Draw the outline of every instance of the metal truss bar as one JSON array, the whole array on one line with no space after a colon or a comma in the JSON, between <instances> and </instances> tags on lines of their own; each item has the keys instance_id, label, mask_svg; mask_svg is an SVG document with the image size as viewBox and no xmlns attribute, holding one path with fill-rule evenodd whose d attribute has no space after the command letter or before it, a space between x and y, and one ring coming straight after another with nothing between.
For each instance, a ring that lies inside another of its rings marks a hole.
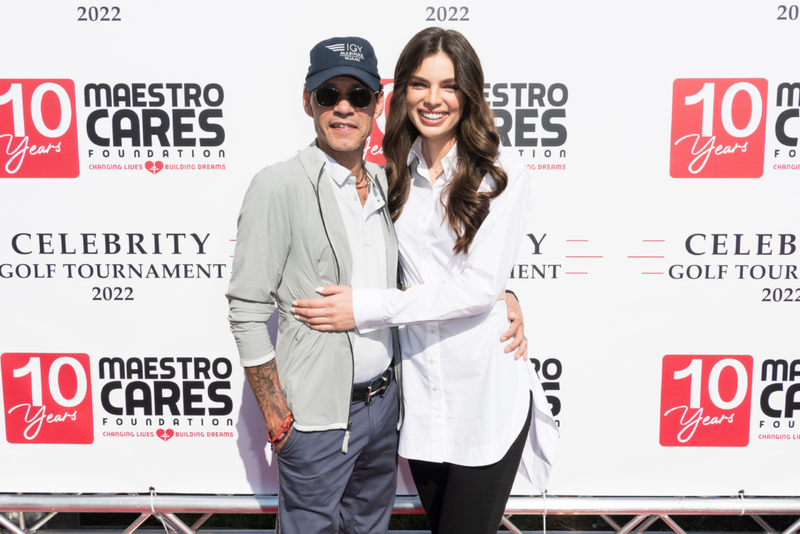
<instances>
[{"instance_id":1,"label":"metal truss bar","mask_svg":"<svg viewBox=\"0 0 800 534\"><path fill-rule=\"evenodd\" d=\"M751 516L757 523L763 527L768 534L776 534L777 531L768 524L764 519L759 516L754 514L755 515L751 515Z\"/></svg>"},{"instance_id":2,"label":"metal truss bar","mask_svg":"<svg viewBox=\"0 0 800 534\"><path fill-rule=\"evenodd\" d=\"M152 497L148 494L138 495L62 495L0 494L0 510L27 512L35 511L84 512L110 512L151 514L151 504L155 509L172 513L277 513L277 496L234 496L160 495ZM548 496L546 504L547 515L599 515L608 521L610 515L730 515L739 515L742 510L742 499L737 497L703 498L699 497L565 497ZM800 515L800 497L749 497L744 499L748 514L775 515ZM515 497L509 498L505 513L512 515L544 514L545 503L542 497ZM394 513L405 514L420 514L424 512L417 496L398 496L395 500Z\"/></svg>"},{"instance_id":3,"label":"metal truss bar","mask_svg":"<svg viewBox=\"0 0 800 534\"><path fill-rule=\"evenodd\" d=\"M660 515L661 519L677 534L687 534L672 518L667 515Z\"/></svg>"},{"instance_id":4,"label":"metal truss bar","mask_svg":"<svg viewBox=\"0 0 800 534\"><path fill-rule=\"evenodd\" d=\"M274 530L221 529L204 529L200 532L204 534L276 534ZM120 530L108 529L93 529L58 529L50 531L54 534L120 534ZM548 531L549 532L537 531L520 531L525 534L612 534L612 531ZM430 534L430 531L393 531L389 530L387 534ZM137 531L137 534L164 534L163 527L159 530L153 529L142 529ZM732 534L729 532L715 532L700 531L696 532L687 532L687 534ZM758 532L738 532L735 534L764 534L759 530ZM508 531L500 531L499 534L508 534Z\"/></svg>"},{"instance_id":5,"label":"metal truss bar","mask_svg":"<svg viewBox=\"0 0 800 534\"><path fill-rule=\"evenodd\" d=\"M645 521L634 530L634 532L639 534L643 533L654 523L660 518L656 515L652 515ZM615 530L619 530L618 526Z\"/></svg>"},{"instance_id":6,"label":"metal truss bar","mask_svg":"<svg viewBox=\"0 0 800 534\"><path fill-rule=\"evenodd\" d=\"M712 498L696 497L564 497L548 496L546 506L548 515L568 514L581 515L599 515L608 520L606 516L613 515L740 515L742 510L742 499L738 497L716 497ZM800 497L749 497L744 499L748 514L779 515L800 515ZM545 508L542 497L510 497L506 509L506 514L542 514Z\"/></svg>"},{"instance_id":7,"label":"metal truss bar","mask_svg":"<svg viewBox=\"0 0 800 534\"><path fill-rule=\"evenodd\" d=\"M195 531L213 515L212 513L206 513L201 517L191 526L191 530Z\"/></svg>"},{"instance_id":8,"label":"metal truss bar","mask_svg":"<svg viewBox=\"0 0 800 534\"><path fill-rule=\"evenodd\" d=\"M33 533L35 532L50 520L58 514L58 512L51 512L39 521L33 526L29 530L29 532Z\"/></svg>"},{"instance_id":9,"label":"metal truss bar","mask_svg":"<svg viewBox=\"0 0 800 534\"><path fill-rule=\"evenodd\" d=\"M521 530L514 525L510 520L510 516L503 516L501 519L501 524L506 526L507 527L509 531L513 532L515 534L523 534Z\"/></svg>"},{"instance_id":10,"label":"metal truss bar","mask_svg":"<svg viewBox=\"0 0 800 534\"><path fill-rule=\"evenodd\" d=\"M122 533L125 534L131 534L143 523L150 517L151 513L143 513Z\"/></svg>"},{"instance_id":11,"label":"metal truss bar","mask_svg":"<svg viewBox=\"0 0 800 534\"><path fill-rule=\"evenodd\" d=\"M166 533L169 534L177 533L180 529L170 521L163 513L158 512L153 515L161 522L163 527Z\"/></svg>"},{"instance_id":12,"label":"metal truss bar","mask_svg":"<svg viewBox=\"0 0 800 534\"><path fill-rule=\"evenodd\" d=\"M616 534L627 534L633 530L637 525L647 518L647 515L638 515L629 521L622 529L617 531Z\"/></svg>"},{"instance_id":13,"label":"metal truss bar","mask_svg":"<svg viewBox=\"0 0 800 534\"><path fill-rule=\"evenodd\" d=\"M8 518L2 514L0 514L0 525L4 526L14 534L25 534L23 530L22 530ZM22 515L20 512L20 516Z\"/></svg>"},{"instance_id":14,"label":"metal truss bar","mask_svg":"<svg viewBox=\"0 0 800 534\"><path fill-rule=\"evenodd\" d=\"M602 517L615 531L619 531L621 527L610 517L606 515L602 514L599 516Z\"/></svg>"},{"instance_id":15,"label":"metal truss bar","mask_svg":"<svg viewBox=\"0 0 800 534\"><path fill-rule=\"evenodd\" d=\"M58 534L119 534L119 530L107 529L93 529L75 530L57 529L52 531ZM212 534L276 534L275 530L239 530L221 529L215 530L202 531ZM430 531L417 531L404 530L400 531L388 531L388 534L431 534ZM137 531L142 534L164 534L163 528L159 530L151 529L144 529ZM594 532L569 532L569 534L599 534ZM507 531L502 531L497 534L508 534ZM531 534L531 531L523 531L523 534ZM739 534L761 534L759 533L736 533ZM705 533L691 533L694 534L707 534ZM540 532L534 534L543 534ZM727 534L725 533L716 533L719 534Z\"/></svg>"},{"instance_id":16,"label":"metal truss bar","mask_svg":"<svg viewBox=\"0 0 800 534\"><path fill-rule=\"evenodd\" d=\"M794 523L787 529L782 533L784 534L795 534L799 529L800 531L800 519L797 519L799 520Z\"/></svg>"},{"instance_id":17,"label":"metal truss bar","mask_svg":"<svg viewBox=\"0 0 800 534\"><path fill-rule=\"evenodd\" d=\"M178 530L184 534L194 534L194 531L189 527L174 514L172 513L163 513L164 516L174 525L178 528Z\"/></svg>"}]
</instances>

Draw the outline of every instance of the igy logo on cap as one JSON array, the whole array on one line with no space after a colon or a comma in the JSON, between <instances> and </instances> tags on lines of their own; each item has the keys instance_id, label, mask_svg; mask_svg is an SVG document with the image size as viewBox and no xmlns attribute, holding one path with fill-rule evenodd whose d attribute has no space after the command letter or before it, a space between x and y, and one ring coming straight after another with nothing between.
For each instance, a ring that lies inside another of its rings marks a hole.
<instances>
[{"instance_id":1,"label":"igy logo on cap","mask_svg":"<svg viewBox=\"0 0 800 534\"><path fill-rule=\"evenodd\" d=\"M326 48L334 52L339 52L341 57L345 59L360 62L364 57L361 51L362 47L354 44L340 43L342 44L327 45Z\"/></svg>"}]
</instances>

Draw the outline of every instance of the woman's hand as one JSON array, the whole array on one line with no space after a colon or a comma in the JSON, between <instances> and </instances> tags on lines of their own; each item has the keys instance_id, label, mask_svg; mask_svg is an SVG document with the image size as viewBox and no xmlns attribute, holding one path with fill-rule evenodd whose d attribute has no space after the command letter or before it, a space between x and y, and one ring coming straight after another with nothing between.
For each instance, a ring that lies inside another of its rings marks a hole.
<instances>
[{"instance_id":1,"label":"woman's hand","mask_svg":"<svg viewBox=\"0 0 800 534\"><path fill-rule=\"evenodd\" d=\"M513 338L512 342L507 345L504 350L508 353L516 349L517 351L514 356L514 360L518 360L521 356L524 360L528 360L527 351L528 343L527 339L524 335L524 323L521 308L518 301L513 293L505 292L505 298L508 310L508 318L511 324L508 331L501 336L500 341L504 342L509 339Z\"/></svg>"},{"instance_id":2,"label":"woman's hand","mask_svg":"<svg viewBox=\"0 0 800 534\"><path fill-rule=\"evenodd\" d=\"M345 331L355 329L352 301L352 287L330 285L316 290L322 295L327 295L323 298L307 299L298 300L293 302L292 312L296 319L306 323L313 329L320 331Z\"/></svg>"}]
</instances>

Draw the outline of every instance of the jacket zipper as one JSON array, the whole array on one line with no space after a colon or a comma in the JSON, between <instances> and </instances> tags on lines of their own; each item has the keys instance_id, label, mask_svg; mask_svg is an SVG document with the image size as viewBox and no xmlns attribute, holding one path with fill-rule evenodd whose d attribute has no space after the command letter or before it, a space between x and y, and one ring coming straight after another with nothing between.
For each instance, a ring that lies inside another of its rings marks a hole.
<instances>
[{"instance_id":1,"label":"jacket zipper","mask_svg":"<svg viewBox=\"0 0 800 534\"><path fill-rule=\"evenodd\" d=\"M335 273L337 285L341 284L338 259L336 252L329 235L323 214L321 204L319 193L319 189L320 181L323 175L325 165L323 164L318 176L317 185L315 192L317 198L321 221L322 222L326 237L332 252L334 260ZM354 372L354 350L349 334L345 332L350 347L351 359L351 382L350 393L348 399L348 418L346 430L343 441L342 449L342 453L347 453L349 440L351 434L352 422L350 419L350 410L349 406L353 396Z\"/></svg>"}]
</instances>

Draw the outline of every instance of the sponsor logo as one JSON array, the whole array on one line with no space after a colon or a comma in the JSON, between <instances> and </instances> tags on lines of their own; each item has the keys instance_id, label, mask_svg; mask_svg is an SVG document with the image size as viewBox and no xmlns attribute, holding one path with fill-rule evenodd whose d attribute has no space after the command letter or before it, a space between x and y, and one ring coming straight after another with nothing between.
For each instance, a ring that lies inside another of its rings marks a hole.
<instances>
[{"instance_id":1,"label":"sponsor logo","mask_svg":"<svg viewBox=\"0 0 800 534\"><path fill-rule=\"evenodd\" d=\"M660 444L667 447L696 446L743 447L749 444L749 432L753 359L750 355L725 356L721 355L665 355L662 361L661 405L660 416Z\"/></svg>"},{"instance_id":2,"label":"sponsor logo","mask_svg":"<svg viewBox=\"0 0 800 534\"><path fill-rule=\"evenodd\" d=\"M156 438L165 442L175 438L234 438L232 414L234 403L230 395L233 366L228 358L180 357L158 357L131 358L103 357L96 362L100 405L93 409L93 387L90 357L85 354L5 353L0 356L0 377L2 381L4 415L7 441L11 443L90 444L94 442L94 415L98 418L103 438Z\"/></svg>"},{"instance_id":3,"label":"sponsor logo","mask_svg":"<svg viewBox=\"0 0 800 534\"><path fill-rule=\"evenodd\" d=\"M0 356L2 375L3 396L6 437L8 443L89 444L94 441L93 430L92 392L89 358L87 354L57 354L5 353Z\"/></svg>"},{"instance_id":4,"label":"sponsor logo","mask_svg":"<svg viewBox=\"0 0 800 534\"><path fill-rule=\"evenodd\" d=\"M228 358L182 357L133 357L125 359L116 357L99 358L97 371L100 393L99 421L105 437L154 437L165 442L173 438L196 437L235 437L231 430L221 432L218 429L233 427L233 400L230 395L233 366Z\"/></svg>"},{"instance_id":5,"label":"sponsor logo","mask_svg":"<svg viewBox=\"0 0 800 534\"><path fill-rule=\"evenodd\" d=\"M83 91L83 104L87 111L86 132L91 146L85 151L89 161L89 170L117 170L146 172L154 176L164 171L226 170L224 146L226 136L223 113L224 91L220 84L210 83L203 85L192 83L98 83L85 84Z\"/></svg>"},{"instance_id":6,"label":"sponsor logo","mask_svg":"<svg viewBox=\"0 0 800 534\"><path fill-rule=\"evenodd\" d=\"M800 435L796 427L796 419L800 418L800 383L796 383L800 377L800 359L789 360L779 359L767 359L762 362L760 379L762 388L759 400L759 405L762 416L757 425L759 440L800 439Z\"/></svg>"},{"instance_id":7,"label":"sponsor logo","mask_svg":"<svg viewBox=\"0 0 800 534\"><path fill-rule=\"evenodd\" d=\"M76 178L79 174L75 90L73 81L66 79L0 79L0 178Z\"/></svg>"},{"instance_id":8,"label":"sponsor logo","mask_svg":"<svg viewBox=\"0 0 800 534\"><path fill-rule=\"evenodd\" d=\"M223 119L224 90L220 84L172 83L101 83L87 83L79 94L87 114L85 130L90 145L85 154L88 160L88 170L117 170L145 172L155 175L163 171L217 171L226 169L224 148L225 134ZM67 79L0 79L0 178L77 178L80 172L76 106L77 102L74 81Z\"/></svg>"},{"instance_id":9,"label":"sponsor logo","mask_svg":"<svg viewBox=\"0 0 800 534\"><path fill-rule=\"evenodd\" d=\"M525 160L529 170L546 171L566 171L567 145L567 106L569 95L568 87L562 83L547 84L522 82L520 83L486 83L484 94L492 109L503 146L516 148Z\"/></svg>"},{"instance_id":10,"label":"sponsor logo","mask_svg":"<svg viewBox=\"0 0 800 534\"><path fill-rule=\"evenodd\" d=\"M773 153L774 161L771 169L781 171L800 171L800 165L797 161L798 138L800 138L800 83L783 82L778 85L776 91L776 110L778 114L774 128L776 139L780 146L775 148Z\"/></svg>"},{"instance_id":11,"label":"sponsor logo","mask_svg":"<svg viewBox=\"0 0 800 534\"><path fill-rule=\"evenodd\" d=\"M763 175L765 143L767 94L768 85L766 79L676 79L673 84L672 122L670 158L670 175L674 178L758 178Z\"/></svg>"},{"instance_id":12,"label":"sponsor logo","mask_svg":"<svg viewBox=\"0 0 800 534\"><path fill-rule=\"evenodd\" d=\"M365 58L362 52L362 47L353 44L343 43L338 44L327 45L326 48L341 55L344 59L359 62Z\"/></svg>"}]
</instances>

